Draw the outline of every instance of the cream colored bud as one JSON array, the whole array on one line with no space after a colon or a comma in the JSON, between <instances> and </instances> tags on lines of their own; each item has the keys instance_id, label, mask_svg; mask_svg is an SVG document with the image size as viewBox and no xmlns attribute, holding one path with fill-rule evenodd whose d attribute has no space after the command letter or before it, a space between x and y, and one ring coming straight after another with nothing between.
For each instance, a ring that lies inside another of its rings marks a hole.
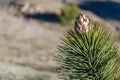
<instances>
[{"instance_id":1,"label":"cream colored bud","mask_svg":"<svg viewBox=\"0 0 120 80\"><path fill-rule=\"evenodd\" d=\"M79 32L80 31L84 31L88 32L89 30L89 22L90 22L88 18L86 18L88 17L82 14L81 14L76 18L75 25L75 29Z\"/></svg>"}]
</instances>

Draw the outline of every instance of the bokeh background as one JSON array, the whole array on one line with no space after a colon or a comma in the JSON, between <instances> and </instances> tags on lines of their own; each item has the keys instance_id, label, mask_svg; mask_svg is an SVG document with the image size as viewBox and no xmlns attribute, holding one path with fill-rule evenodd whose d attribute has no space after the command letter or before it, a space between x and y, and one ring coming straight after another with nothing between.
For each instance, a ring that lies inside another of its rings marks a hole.
<instances>
[{"instance_id":1,"label":"bokeh background","mask_svg":"<svg viewBox=\"0 0 120 80\"><path fill-rule=\"evenodd\" d=\"M62 37L64 32L67 28L74 27L74 19L77 15L80 12L89 16L90 19L94 21L99 23L110 29L111 33L113 33L114 36L116 40L116 44L119 48L120 44L120 0L0 0L0 80L58 80L58 76L56 70L59 66L59 65L55 60L53 56L55 53L56 49L60 42L60 38ZM118 56L120 56L119 53Z\"/></svg>"}]
</instances>

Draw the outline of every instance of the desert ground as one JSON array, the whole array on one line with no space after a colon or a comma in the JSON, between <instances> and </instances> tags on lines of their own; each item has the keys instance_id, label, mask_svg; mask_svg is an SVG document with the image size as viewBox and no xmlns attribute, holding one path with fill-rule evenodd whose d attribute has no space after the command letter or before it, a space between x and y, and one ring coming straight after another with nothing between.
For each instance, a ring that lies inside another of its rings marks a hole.
<instances>
[{"instance_id":1,"label":"desert ground","mask_svg":"<svg viewBox=\"0 0 120 80\"><path fill-rule=\"evenodd\" d=\"M60 39L65 31L70 26L64 26L60 24L57 20L56 15L60 15L60 9L66 4L62 2L64 1L62 0L0 0L0 80L58 80L58 76L56 72L56 68L59 67L53 56L57 49L57 47L60 43ZM65 1L69 4L75 4L79 6L82 13L83 13L89 16L93 20L102 24L111 29L112 33L116 36L120 36L120 5L119 1L115 0L106 2L103 0L104 2L97 2L95 3L91 1L86 2L82 0L67 0ZM97 6L95 9L93 5L90 4L98 4L102 7L98 6L99 10L96 10ZM11 5L13 1L17 1L17 3L17 5ZM22 7L18 3L23 4L25 5L21 8ZM119 41L117 41L117 45L119 48ZM104 9L100 8L104 7Z\"/></svg>"}]
</instances>

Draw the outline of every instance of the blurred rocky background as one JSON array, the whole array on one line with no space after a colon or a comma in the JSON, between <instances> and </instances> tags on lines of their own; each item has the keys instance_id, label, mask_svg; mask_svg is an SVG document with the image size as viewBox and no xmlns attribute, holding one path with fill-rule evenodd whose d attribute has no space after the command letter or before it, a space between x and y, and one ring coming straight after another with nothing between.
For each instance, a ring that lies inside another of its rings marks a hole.
<instances>
[{"instance_id":1,"label":"blurred rocky background","mask_svg":"<svg viewBox=\"0 0 120 80\"><path fill-rule=\"evenodd\" d=\"M55 61L53 56L56 50L56 48L60 42L60 40L59 40L62 36L65 30L70 27L73 26L73 22L69 25L63 24L59 21L63 20L66 24L65 20L67 21L66 16L61 19L61 8L63 9L69 6L73 5L80 9L80 13L81 12L87 15L94 21L98 22L102 24L111 30L116 39L116 43L119 48L120 44L120 0L0 0L0 80L58 80L58 76L57 75L56 70L59 66ZM75 11L77 10L76 8Z\"/></svg>"}]
</instances>

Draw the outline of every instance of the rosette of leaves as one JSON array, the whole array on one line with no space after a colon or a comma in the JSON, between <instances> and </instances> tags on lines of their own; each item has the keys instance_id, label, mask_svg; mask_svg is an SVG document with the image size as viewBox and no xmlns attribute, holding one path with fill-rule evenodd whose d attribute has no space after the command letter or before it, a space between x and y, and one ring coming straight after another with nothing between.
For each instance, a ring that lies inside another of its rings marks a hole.
<instances>
[{"instance_id":1,"label":"rosette of leaves","mask_svg":"<svg viewBox=\"0 0 120 80\"><path fill-rule=\"evenodd\" d=\"M58 48L59 51L57 52L56 56L58 61L60 62L61 66L61 67L58 72L59 72L59 76L61 80L120 80L120 75L118 63L119 63L119 58L117 57L117 53L118 51L116 45L115 47L115 42L111 34L108 30L104 28L100 25L96 24L92 24L91 29L87 32L83 31L79 31L79 32L74 29L69 29L66 33L65 31L64 36L61 40L61 44Z\"/></svg>"}]
</instances>

